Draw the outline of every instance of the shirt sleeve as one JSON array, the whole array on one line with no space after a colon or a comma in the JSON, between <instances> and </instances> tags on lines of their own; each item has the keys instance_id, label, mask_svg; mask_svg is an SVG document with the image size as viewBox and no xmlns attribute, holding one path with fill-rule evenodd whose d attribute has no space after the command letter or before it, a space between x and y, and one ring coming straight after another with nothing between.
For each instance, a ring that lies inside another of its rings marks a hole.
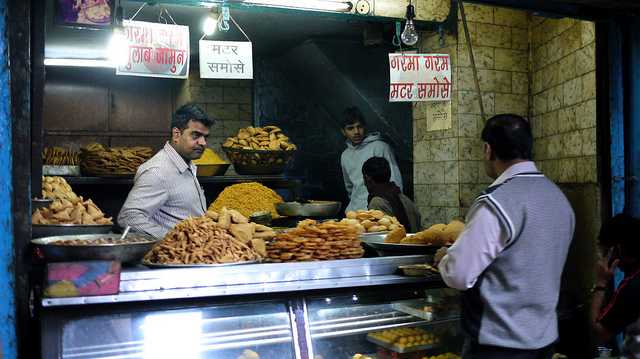
<instances>
[{"instance_id":1,"label":"shirt sleeve","mask_svg":"<svg viewBox=\"0 0 640 359\"><path fill-rule=\"evenodd\" d=\"M341 166L343 178L345 186L345 188L349 197L351 197L353 188L353 184L350 178L349 177L349 173L345 165L346 165L345 162L344 157L341 156Z\"/></svg>"},{"instance_id":2,"label":"shirt sleeve","mask_svg":"<svg viewBox=\"0 0 640 359\"><path fill-rule=\"evenodd\" d=\"M168 194L164 187L161 174L154 168L149 168L140 174L136 180L133 188L130 192L118 216L118 222L121 227L131 226L131 230L148 234L158 238L163 238L165 234L165 230L160 226L154 223L151 219L158 210L164 205L168 198Z\"/></svg>"},{"instance_id":3,"label":"shirt sleeve","mask_svg":"<svg viewBox=\"0 0 640 359\"><path fill-rule=\"evenodd\" d=\"M637 304L640 303L640 278L633 279L628 283L623 282L607 306L603 309L598 318L598 322L609 330L614 333L618 333L637 320L640 313L640 306Z\"/></svg>"},{"instance_id":4,"label":"shirt sleeve","mask_svg":"<svg viewBox=\"0 0 640 359\"><path fill-rule=\"evenodd\" d=\"M448 249L447 253L439 264L439 269L444 282L450 287L460 290L466 290L472 288L481 274L493 261L505 247L507 240L507 234L495 213L485 204L479 204L470 215L464 230L454 244Z\"/></svg>"}]
</instances>

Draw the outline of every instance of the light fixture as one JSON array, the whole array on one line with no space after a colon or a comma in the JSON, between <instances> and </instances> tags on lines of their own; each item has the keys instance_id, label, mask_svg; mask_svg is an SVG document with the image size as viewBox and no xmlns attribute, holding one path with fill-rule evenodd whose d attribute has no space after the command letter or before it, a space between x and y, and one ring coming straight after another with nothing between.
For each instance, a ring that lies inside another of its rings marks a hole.
<instances>
[{"instance_id":1,"label":"light fixture","mask_svg":"<svg viewBox=\"0 0 640 359\"><path fill-rule=\"evenodd\" d=\"M114 64L110 60L92 59L85 59L63 58L44 58L44 65L48 67L52 66L67 67L83 67L106 68L115 68Z\"/></svg>"},{"instance_id":2,"label":"light fixture","mask_svg":"<svg viewBox=\"0 0 640 359\"><path fill-rule=\"evenodd\" d=\"M352 10L353 6L352 2L348 1L318 0L244 0L244 4L251 4L285 8L309 10L345 12L349 12Z\"/></svg>"},{"instance_id":3,"label":"light fixture","mask_svg":"<svg viewBox=\"0 0 640 359\"><path fill-rule=\"evenodd\" d=\"M123 18L123 10L121 6L117 6L116 11L113 32L108 47L108 56L110 61L116 66L123 66L128 62L129 54L128 42L124 33L124 29L122 24Z\"/></svg>"},{"instance_id":4,"label":"light fixture","mask_svg":"<svg viewBox=\"0 0 640 359\"><path fill-rule=\"evenodd\" d=\"M212 8L205 19L204 20L202 26L203 33L207 36L209 36L213 35L218 27L218 21L219 15L216 10L216 8Z\"/></svg>"},{"instance_id":5,"label":"light fixture","mask_svg":"<svg viewBox=\"0 0 640 359\"><path fill-rule=\"evenodd\" d=\"M406 22L405 27L401 35L401 39L404 44L408 46L414 46L418 41L419 37L414 25L413 20L415 17L415 9L410 0L408 7L407 5L406 16Z\"/></svg>"}]
</instances>

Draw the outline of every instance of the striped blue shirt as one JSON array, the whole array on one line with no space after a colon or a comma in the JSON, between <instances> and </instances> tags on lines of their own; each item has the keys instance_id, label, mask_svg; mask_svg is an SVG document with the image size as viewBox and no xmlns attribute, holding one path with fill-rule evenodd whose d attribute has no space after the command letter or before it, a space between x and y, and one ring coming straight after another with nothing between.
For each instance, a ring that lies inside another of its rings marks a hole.
<instances>
[{"instance_id":1,"label":"striped blue shirt","mask_svg":"<svg viewBox=\"0 0 640 359\"><path fill-rule=\"evenodd\" d=\"M163 149L139 167L136 174L133 188L130 192L118 216L118 222L121 227L131 226L133 231L149 234L157 238L161 238L179 222L190 216L202 216L206 210L206 201L204 193L196 177L197 167L192 161L188 165L169 143L166 143Z\"/></svg>"}]
</instances>

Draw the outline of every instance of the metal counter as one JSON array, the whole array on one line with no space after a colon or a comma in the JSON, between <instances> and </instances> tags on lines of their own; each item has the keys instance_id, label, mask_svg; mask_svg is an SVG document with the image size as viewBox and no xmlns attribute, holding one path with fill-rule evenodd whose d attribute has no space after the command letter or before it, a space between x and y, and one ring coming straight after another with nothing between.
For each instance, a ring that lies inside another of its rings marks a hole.
<instances>
[{"instance_id":1,"label":"metal counter","mask_svg":"<svg viewBox=\"0 0 640 359\"><path fill-rule=\"evenodd\" d=\"M218 267L154 269L139 267L124 270L121 274L120 293L116 295L63 298L42 298L42 307L55 307L73 305L130 302L237 295L292 292L312 290L404 284L434 281L426 278L396 275L397 266L426 262L426 256L415 255L411 256L385 257L311 262L259 264Z\"/></svg>"}]
</instances>

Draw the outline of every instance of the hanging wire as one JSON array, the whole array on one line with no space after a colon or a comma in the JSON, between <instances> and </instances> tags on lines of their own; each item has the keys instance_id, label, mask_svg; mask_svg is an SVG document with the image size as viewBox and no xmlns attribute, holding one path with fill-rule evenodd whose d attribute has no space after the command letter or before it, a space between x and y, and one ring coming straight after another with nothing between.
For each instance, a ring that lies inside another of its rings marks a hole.
<instances>
[{"instance_id":1,"label":"hanging wire","mask_svg":"<svg viewBox=\"0 0 640 359\"><path fill-rule=\"evenodd\" d=\"M140 13L143 8L149 4L147 3L146 2L142 4L134 14L129 20L134 20L136 16Z\"/></svg>"},{"instance_id":2,"label":"hanging wire","mask_svg":"<svg viewBox=\"0 0 640 359\"><path fill-rule=\"evenodd\" d=\"M229 13L229 17L231 20L240 31L246 38L250 43L251 41L251 40L247 34L245 32L235 20Z\"/></svg>"}]
</instances>

